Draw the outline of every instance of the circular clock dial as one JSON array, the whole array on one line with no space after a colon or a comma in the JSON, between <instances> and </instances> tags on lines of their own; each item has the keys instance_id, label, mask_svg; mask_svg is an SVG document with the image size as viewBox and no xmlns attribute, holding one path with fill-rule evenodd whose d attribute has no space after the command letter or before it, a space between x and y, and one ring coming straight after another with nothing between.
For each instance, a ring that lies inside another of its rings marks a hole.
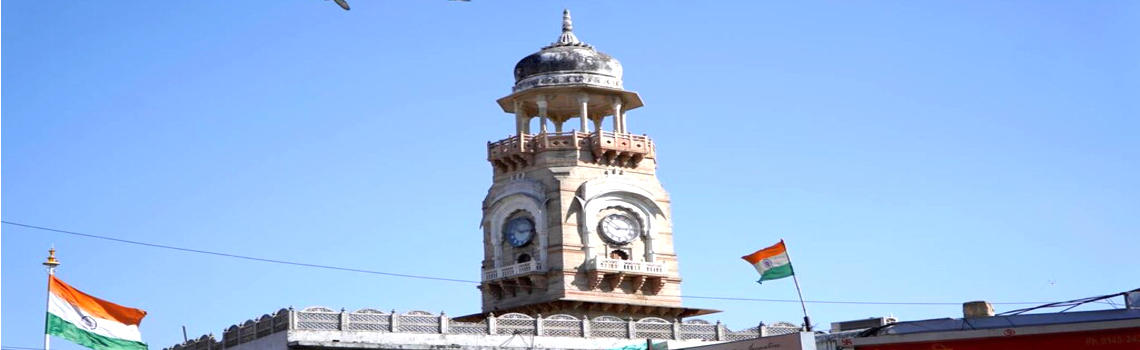
<instances>
[{"instance_id":1,"label":"circular clock dial","mask_svg":"<svg viewBox=\"0 0 1140 350\"><path fill-rule=\"evenodd\" d=\"M504 226L503 231L504 238L514 247L521 247L527 245L533 239L535 232L535 226L532 220L528 218L516 218L511 220Z\"/></svg>"},{"instance_id":2,"label":"circular clock dial","mask_svg":"<svg viewBox=\"0 0 1140 350\"><path fill-rule=\"evenodd\" d=\"M615 243L622 244L626 244L632 242L639 234L641 230L638 221L633 218L626 215L618 214L612 214L603 218L599 224L600 230L606 238Z\"/></svg>"}]
</instances>

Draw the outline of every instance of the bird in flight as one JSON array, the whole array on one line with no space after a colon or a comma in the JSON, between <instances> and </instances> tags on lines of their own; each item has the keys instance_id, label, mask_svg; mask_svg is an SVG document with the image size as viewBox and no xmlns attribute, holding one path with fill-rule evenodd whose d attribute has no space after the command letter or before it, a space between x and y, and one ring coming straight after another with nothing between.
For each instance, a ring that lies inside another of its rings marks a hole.
<instances>
[{"instance_id":1,"label":"bird in flight","mask_svg":"<svg viewBox=\"0 0 1140 350\"><path fill-rule=\"evenodd\" d=\"M334 2L342 8L347 11L350 10L350 7L346 0L334 0Z\"/></svg>"},{"instance_id":2,"label":"bird in flight","mask_svg":"<svg viewBox=\"0 0 1140 350\"><path fill-rule=\"evenodd\" d=\"M333 0L334 2L342 8L347 11L350 10L350 7L346 0ZM472 0L449 0L452 1L470 2Z\"/></svg>"}]
</instances>

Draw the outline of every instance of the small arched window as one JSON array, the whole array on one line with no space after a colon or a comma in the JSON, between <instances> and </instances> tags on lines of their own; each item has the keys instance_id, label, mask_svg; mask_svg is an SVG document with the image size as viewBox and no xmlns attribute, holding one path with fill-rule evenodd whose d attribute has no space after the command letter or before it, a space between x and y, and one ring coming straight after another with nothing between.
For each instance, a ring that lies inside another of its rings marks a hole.
<instances>
[{"instance_id":1,"label":"small arched window","mask_svg":"<svg viewBox=\"0 0 1140 350\"><path fill-rule=\"evenodd\" d=\"M516 263L523 263L531 261L532 259L530 255L525 253L519 255L516 261Z\"/></svg>"},{"instance_id":2,"label":"small arched window","mask_svg":"<svg viewBox=\"0 0 1140 350\"><path fill-rule=\"evenodd\" d=\"M623 260L629 260L629 255L625 251L619 250L614 250L610 252L610 259Z\"/></svg>"}]
</instances>

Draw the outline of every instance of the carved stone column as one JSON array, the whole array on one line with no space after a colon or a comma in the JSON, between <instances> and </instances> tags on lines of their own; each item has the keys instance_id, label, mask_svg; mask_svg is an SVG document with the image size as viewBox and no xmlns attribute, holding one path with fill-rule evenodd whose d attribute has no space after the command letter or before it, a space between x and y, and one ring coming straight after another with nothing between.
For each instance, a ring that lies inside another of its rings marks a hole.
<instances>
[{"instance_id":1,"label":"carved stone column","mask_svg":"<svg viewBox=\"0 0 1140 350\"><path fill-rule=\"evenodd\" d=\"M545 96L540 95L538 100L536 102L538 106L540 119L540 128L539 133L544 135L547 131L547 123L548 119L547 112L547 101L545 100Z\"/></svg>"},{"instance_id":2,"label":"carved stone column","mask_svg":"<svg viewBox=\"0 0 1140 350\"><path fill-rule=\"evenodd\" d=\"M613 124L613 128L615 133L625 132L621 128L621 115L622 103L619 97L614 97L613 106L613 117L614 115Z\"/></svg>"},{"instance_id":3,"label":"carved stone column","mask_svg":"<svg viewBox=\"0 0 1140 350\"><path fill-rule=\"evenodd\" d=\"M621 112L621 119L620 117L621 123L620 121L622 132L624 133L628 133L626 114L627 113L624 109Z\"/></svg>"},{"instance_id":4,"label":"carved stone column","mask_svg":"<svg viewBox=\"0 0 1140 350\"><path fill-rule=\"evenodd\" d=\"M590 132L588 124L588 110L589 94L582 94L578 100L580 104L580 123L581 131L586 133Z\"/></svg>"},{"instance_id":5,"label":"carved stone column","mask_svg":"<svg viewBox=\"0 0 1140 350\"><path fill-rule=\"evenodd\" d=\"M529 133L529 117L526 116L523 105L522 101L516 100L514 102L514 108L516 119L516 135L522 137L520 136L524 134Z\"/></svg>"}]
</instances>

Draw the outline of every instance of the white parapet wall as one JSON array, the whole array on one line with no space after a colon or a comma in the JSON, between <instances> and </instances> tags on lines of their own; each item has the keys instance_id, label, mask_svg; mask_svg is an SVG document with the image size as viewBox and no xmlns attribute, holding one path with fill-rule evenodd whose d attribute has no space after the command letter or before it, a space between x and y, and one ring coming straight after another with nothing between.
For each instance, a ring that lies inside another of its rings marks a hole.
<instances>
[{"instance_id":1,"label":"white parapet wall","mask_svg":"<svg viewBox=\"0 0 1140 350\"><path fill-rule=\"evenodd\" d=\"M387 312L374 309L364 309L352 312L338 311L323 307L310 307L302 310L285 309L227 328L219 342L211 334L164 350L275 350L321 348L393 349L417 350L510 348L603 350L633 345L652 338L654 342L669 342L672 349L799 332L801 327L783 322L733 331L722 324L695 319L682 322L649 317L637 320L605 316L590 319L564 315L532 317L520 314L490 315L480 322L460 322L452 320L445 314L433 314L425 311Z\"/></svg>"}]
</instances>

